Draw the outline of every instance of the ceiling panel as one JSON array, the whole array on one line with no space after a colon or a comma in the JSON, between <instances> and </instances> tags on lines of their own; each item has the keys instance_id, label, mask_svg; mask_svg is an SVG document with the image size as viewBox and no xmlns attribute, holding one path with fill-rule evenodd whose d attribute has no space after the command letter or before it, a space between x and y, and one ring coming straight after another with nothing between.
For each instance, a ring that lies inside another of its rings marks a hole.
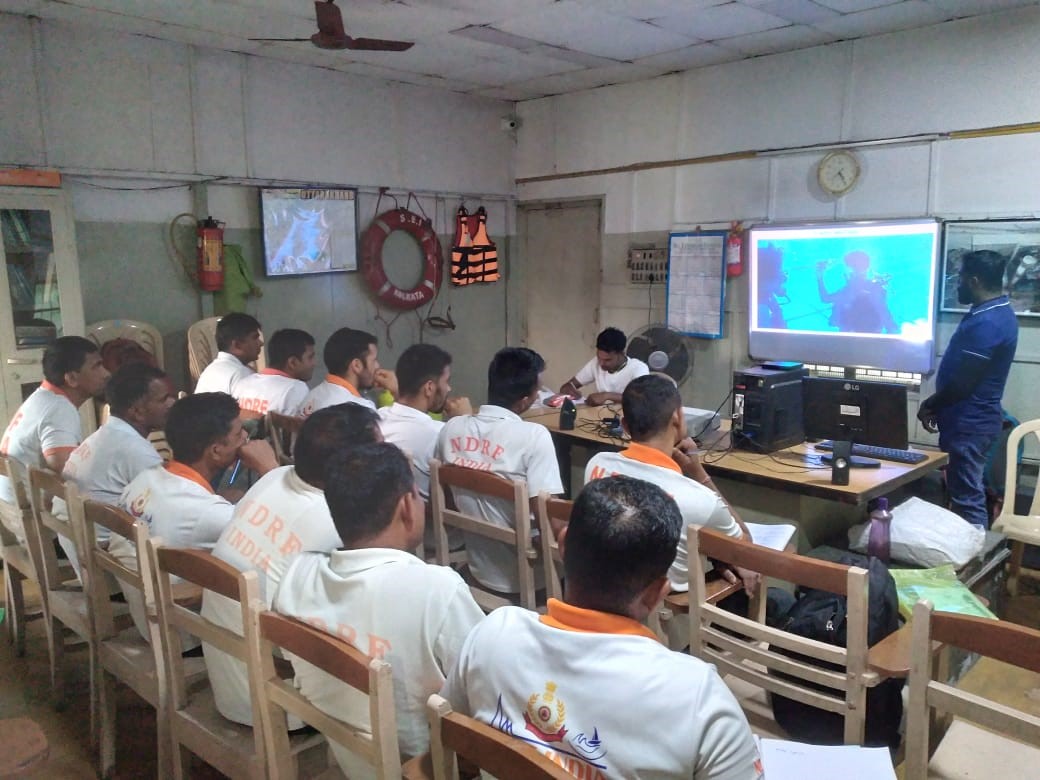
<instances>
[{"instance_id":1,"label":"ceiling panel","mask_svg":"<svg viewBox=\"0 0 1040 780\"><path fill-rule=\"evenodd\" d=\"M728 38L720 42L722 47L735 49L749 56L761 55L807 48L832 42L838 39L836 35L816 28L803 25L793 25L787 27Z\"/></svg>"},{"instance_id":2,"label":"ceiling panel","mask_svg":"<svg viewBox=\"0 0 1040 780\"><path fill-rule=\"evenodd\" d=\"M701 40L714 40L786 26L789 21L749 6L736 3L730 3L725 5L715 6L697 11L670 15L653 21L656 24Z\"/></svg>"},{"instance_id":3,"label":"ceiling panel","mask_svg":"<svg viewBox=\"0 0 1040 780\"><path fill-rule=\"evenodd\" d=\"M950 18L950 14L922 0L907 0L907 1L840 17L820 23L818 27L844 38L858 38L940 23Z\"/></svg>"}]
</instances>

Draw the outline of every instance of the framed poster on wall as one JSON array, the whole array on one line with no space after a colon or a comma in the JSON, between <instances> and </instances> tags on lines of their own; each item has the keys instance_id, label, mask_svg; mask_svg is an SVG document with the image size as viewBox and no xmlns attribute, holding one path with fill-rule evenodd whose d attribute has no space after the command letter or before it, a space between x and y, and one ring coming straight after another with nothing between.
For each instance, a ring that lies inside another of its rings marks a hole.
<instances>
[{"instance_id":1,"label":"framed poster on wall","mask_svg":"<svg viewBox=\"0 0 1040 780\"><path fill-rule=\"evenodd\" d=\"M1016 314L1020 316L1040 317L1040 219L1011 219L1010 220L950 221L944 223L943 268L941 299L941 310L948 312L967 312L971 306L959 303L957 293L958 280L963 256L969 252L979 250L992 250L1006 258L1003 287Z\"/></svg>"},{"instance_id":2,"label":"framed poster on wall","mask_svg":"<svg viewBox=\"0 0 1040 780\"><path fill-rule=\"evenodd\" d=\"M266 276L270 277L293 276L357 270L358 235L357 230L357 191L353 189L263 188L261 192L261 208Z\"/></svg>"}]
</instances>

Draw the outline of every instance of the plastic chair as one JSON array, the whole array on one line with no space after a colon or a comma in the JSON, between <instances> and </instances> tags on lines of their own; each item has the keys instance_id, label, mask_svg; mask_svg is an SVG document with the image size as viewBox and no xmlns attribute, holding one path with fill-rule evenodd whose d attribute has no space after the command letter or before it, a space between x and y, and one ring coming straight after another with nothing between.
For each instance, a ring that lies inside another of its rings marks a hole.
<instances>
[{"instance_id":1,"label":"plastic chair","mask_svg":"<svg viewBox=\"0 0 1040 780\"><path fill-rule=\"evenodd\" d=\"M729 675L745 683L843 716L845 744L863 744L867 688L880 683L880 676L867 668L868 573L865 569L836 564L773 550L692 525L687 529L690 570L690 654L715 665L729 684ZM847 648L824 643L766 626L759 620L730 613L709 602L702 555L715 560L756 571L763 575L806 587L816 588L847 597ZM798 654L801 658L784 655L778 648Z\"/></svg>"},{"instance_id":2,"label":"plastic chair","mask_svg":"<svg viewBox=\"0 0 1040 780\"><path fill-rule=\"evenodd\" d=\"M924 780L928 778L985 778L1002 774L1019 777L1029 776L1040 766L1040 717L959 689L944 682L943 664L936 660L933 642L962 649L1040 674L1040 631L1001 621L934 611L929 601L918 601L913 610L911 665L907 719L905 780ZM953 722L936 717L940 712L957 717Z\"/></svg>"},{"instance_id":3,"label":"plastic chair","mask_svg":"<svg viewBox=\"0 0 1040 780\"><path fill-rule=\"evenodd\" d=\"M196 322L189 327L186 334L188 354L189 369L192 385L196 383L203 370L215 359L218 353L216 338L216 327L221 317L211 317ZM265 353L261 349L261 354L252 366L258 371L266 367Z\"/></svg>"},{"instance_id":4,"label":"plastic chair","mask_svg":"<svg viewBox=\"0 0 1040 780\"><path fill-rule=\"evenodd\" d=\"M7 476L11 483L16 499L14 503L0 501L0 552L3 562L6 605L6 625L8 640L14 644L17 656L24 656L26 622L28 617L25 608L23 581L39 582L32 555L25 541L25 529L31 519L32 509L29 500L28 474L26 468L16 459L0 456L0 475ZM43 612L32 615L38 617Z\"/></svg>"},{"instance_id":5,"label":"plastic chair","mask_svg":"<svg viewBox=\"0 0 1040 780\"><path fill-rule=\"evenodd\" d=\"M1004 498L1001 512L993 526L993 530L998 531L1006 535L1012 541L1012 553L1007 583L1008 590L1013 596L1018 594L1018 581L1022 573L1022 563L1026 544L1040 545L1040 491L1035 492L1027 515L1015 514L1015 501L1019 478L1019 470L1015 468L1006 468ZM1011 464L1016 462L1019 448L1023 438L1030 434L1040 437L1040 418L1019 424L1010 434L1007 441L1007 463ZM1030 574L1034 577L1040 576L1036 574Z\"/></svg>"},{"instance_id":6,"label":"plastic chair","mask_svg":"<svg viewBox=\"0 0 1040 780\"><path fill-rule=\"evenodd\" d=\"M477 604L487 612L499 607L516 603L525 608L536 610L536 600L534 567L540 555L531 542L530 523L530 510L526 482L509 480L488 472L443 463L434 458L430 458L430 495L437 559L440 565L447 566L452 563L447 531L450 527L509 546L514 550L520 590L516 601L482 587L474 581L470 581L470 589ZM497 499L512 502L515 528L507 528L489 522L478 516L466 514L447 506L446 491L452 488L463 489L483 499Z\"/></svg>"},{"instance_id":7,"label":"plastic chair","mask_svg":"<svg viewBox=\"0 0 1040 780\"><path fill-rule=\"evenodd\" d=\"M499 780L574 780L574 776L525 742L510 737L501 731L472 718L453 711L449 703L439 695L433 693L427 701L427 713L431 728L431 749L434 780L459 780L458 755Z\"/></svg>"},{"instance_id":8,"label":"plastic chair","mask_svg":"<svg viewBox=\"0 0 1040 780\"><path fill-rule=\"evenodd\" d=\"M246 623L248 640L253 654L249 673L254 676L253 686L259 696L264 741L268 756L268 777L272 780L295 780L297 775L287 730L287 716L292 715L321 732L326 738L368 762L376 778L401 778L402 768L399 753L391 665L385 661L370 658L343 640L300 621L265 610L262 601L256 600L250 604L250 620ZM276 667L276 653L309 663L367 696L369 724L360 728L353 727L320 710L301 694L291 681L282 679Z\"/></svg>"},{"instance_id":9,"label":"plastic chair","mask_svg":"<svg viewBox=\"0 0 1040 780\"><path fill-rule=\"evenodd\" d=\"M267 412L264 426L268 437L279 463L284 466L293 464L293 451L296 438L305 418L285 415L275 412Z\"/></svg>"},{"instance_id":10,"label":"plastic chair","mask_svg":"<svg viewBox=\"0 0 1040 780\"><path fill-rule=\"evenodd\" d=\"M154 357L159 367L164 368L163 342L162 337L158 329L147 323L131 320L124 320L120 319L97 322L87 326L85 336L97 344L99 348L109 341L119 338L128 339L139 344Z\"/></svg>"}]
</instances>

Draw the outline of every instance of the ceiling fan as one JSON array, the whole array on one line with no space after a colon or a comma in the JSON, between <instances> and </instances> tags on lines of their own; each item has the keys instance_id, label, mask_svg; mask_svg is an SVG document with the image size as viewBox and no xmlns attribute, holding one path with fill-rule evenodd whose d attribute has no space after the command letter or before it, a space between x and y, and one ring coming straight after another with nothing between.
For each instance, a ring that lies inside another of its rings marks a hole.
<instances>
[{"instance_id":1,"label":"ceiling fan","mask_svg":"<svg viewBox=\"0 0 1040 780\"><path fill-rule=\"evenodd\" d=\"M333 0L314 0L318 32L307 38L250 38L254 41L311 41L317 48L335 50L404 51L413 47L414 42L368 38L354 38L346 34L340 8L335 5Z\"/></svg>"}]
</instances>

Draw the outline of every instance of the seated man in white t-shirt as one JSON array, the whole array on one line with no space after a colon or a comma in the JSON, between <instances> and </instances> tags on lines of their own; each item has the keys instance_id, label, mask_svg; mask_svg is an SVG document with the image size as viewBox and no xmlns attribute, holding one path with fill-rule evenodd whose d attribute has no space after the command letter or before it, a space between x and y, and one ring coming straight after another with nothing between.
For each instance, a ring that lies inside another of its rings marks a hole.
<instances>
[{"instance_id":1,"label":"seated man in white t-shirt","mask_svg":"<svg viewBox=\"0 0 1040 780\"><path fill-rule=\"evenodd\" d=\"M663 488L678 504L685 526L691 524L710 527L732 537L749 538L746 527L718 491L696 454L688 455L678 446L686 441L687 432L680 394L672 379L653 374L636 379L628 385L622 397L623 427L631 437L631 444L621 452L599 452L588 461L585 473L585 482L612 475L623 475L649 481ZM684 591L688 590L688 564L685 533L678 541L675 559L669 571L669 578L673 590ZM737 569L750 596L758 578L758 574L742 569ZM736 575L727 568L722 575L736 583Z\"/></svg>"},{"instance_id":2,"label":"seated man in white t-shirt","mask_svg":"<svg viewBox=\"0 0 1040 780\"><path fill-rule=\"evenodd\" d=\"M621 396L629 382L650 372L646 363L636 358L628 357L625 352L627 341L625 334L617 328L608 327L598 335L596 343L596 356L587 363L566 383L560 389L560 394L578 398L582 397L581 388L590 383L595 383L595 391L584 398L586 403L593 406L621 401Z\"/></svg>"},{"instance_id":3,"label":"seated man in white t-shirt","mask_svg":"<svg viewBox=\"0 0 1040 780\"><path fill-rule=\"evenodd\" d=\"M309 390L307 383L312 379L316 361L314 337L305 331L297 329L283 329L275 332L267 341L268 367L244 377L238 381L231 394L238 402L244 419L259 418L270 412L296 417Z\"/></svg>"},{"instance_id":4,"label":"seated man in white t-shirt","mask_svg":"<svg viewBox=\"0 0 1040 780\"><path fill-rule=\"evenodd\" d=\"M362 394L377 387L389 390L396 398L397 382L393 372L381 368L378 359L378 349L376 337L369 333L345 327L334 332L327 341L323 351L324 362L328 373L324 381L312 389L301 404L300 413L304 417L322 408L342 403L356 403L376 409L375 403Z\"/></svg>"},{"instance_id":5,"label":"seated man in white t-shirt","mask_svg":"<svg viewBox=\"0 0 1040 780\"><path fill-rule=\"evenodd\" d=\"M184 397L175 402L168 415L165 431L174 458L168 464L148 469L137 476L122 493L119 503L131 515L146 522L151 537L161 537L166 546L211 549L231 519L234 505L213 490L211 482L239 458L244 468L249 468L262 475L279 466L273 451L266 441L248 441L240 419L237 403L226 393L203 393ZM110 543L110 551L126 565L136 569L136 555L133 544L122 537L115 536ZM135 623L144 637L148 638L143 605L135 592L125 594Z\"/></svg>"},{"instance_id":6,"label":"seated man in white t-shirt","mask_svg":"<svg viewBox=\"0 0 1040 780\"><path fill-rule=\"evenodd\" d=\"M217 357L204 368L197 381L194 393L219 392L231 394L240 380L255 373L248 364L255 362L261 355L264 342L260 333L260 323L253 317L245 313L233 312L223 316L218 322L216 328Z\"/></svg>"},{"instance_id":7,"label":"seated man in white t-shirt","mask_svg":"<svg viewBox=\"0 0 1040 780\"><path fill-rule=\"evenodd\" d=\"M170 380L161 369L142 363L129 363L120 368L111 376L106 389L106 398L110 407L110 415L107 421L86 439L70 454L63 471L64 481L76 484L83 498L118 506L121 494L131 481L145 470L162 464L162 458L147 437L152 432L164 429L169 411L175 400ZM61 545L78 574L79 568L75 547L69 539L60 536ZM98 526L96 542L105 542L108 538L107 530Z\"/></svg>"},{"instance_id":8,"label":"seated man in white t-shirt","mask_svg":"<svg viewBox=\"0 0 1040 780\"><path fill-rule=\"evenodd\" d=\"M78 409L86 402L102 393L110 375L103 365L97 345L87 339L77 336L65 336L57 339L46 348L42 360L44 382L21 405L11 419L0 441L0 454L11 457L28 467L48 468L60 474L70 455L82 440L82 427ZM8 476L0 476L0 500L15 504L14 491ZM8 522L10 531L24 544L24 529L12 517Z\"/></svg>"},{"instance_id":9,"label":"seated man in white t-shirt","mask_svg":"<svg viewBox=\"0 0 1040 780\"><path fill-rule=\"evenodd\" d=\"M644 623L670 588L667 574L684 523L675 503L661 488L641 480L620 476L593 481L579 494L560 542L564 559L565 599L550 599L545 616L510 605L493 611L470 634L441 694L458 710L531 745L578 778L619 778L646 777L692 780L753 780L761 776L757 751L746 717L713 666L663 647Z\"/></svg>"},{"instance_id":10,"label":"seated man in white t-shirt","mask_svg":"<svg viewBox=\"0 0 1040 780\"><path fill-rule=\"evenodd\" d=\"M293 560L302 552L330 553L341 545L341 541L329 512L323 491L325 466L331 458L356 446L382 441L376 412L359 404L341 404L314 412L302 425L294 447L294 465L276 468L257 481L236 505L231 518L213 548L213 555L243 571L257 572L260 597L269 608L276 589ZM244 664L209 645L204 645L205 658L217 708L224 717L244 725L254 725L247 672ZM202 615L242 635L241 613L239 604L208 590L204 593Z\"/></svg>"},{"instance_id":11,"label":"seated man in white t-shirt","mask_svg":"<svg viewBox=\"0 0 1040 780\"><path fill-rule=\"evenodd\" d=\"M506 478L526 480L533 513L540 490L559 496L563 490L555 449L548 429L541 425L525 421L520 416L537 398L545 363L539 354L527 348L504 348L495 355L488 369L488 401L475 415L456 417L446 422L439 436L436 455L443 462L487 471ZM503 543L467 533L465 541L470 572L484 587L505 594L516 594L519 588L515 549ZM515 528L512 502L504 499L477 497L464 490L452 490L459 511L476 515L504 528ZM535 570L536 587L542 587L540 567Z\"/></svg>"},{"instance_id":12,"label":"seated man in white t-shirt","mask_svg":"<svg viewBox=\"0 0 1040 780\"><path fill-rule=\"evenodd\" d=\"M297 557L284 577L274 599L274 610L307 622L347 641L369 656L391 663L399 747L404 760L425 753L429 748L429 734L424 705L430 694L438 692L457 658L464 639L483 616L463 579L451 568L428 564L411 554L423 537L425 510L406 457L395 445L381 443L356 447L331 459L326 471L325 496L343 546L331 553L305 553ZM317 708L357 728L370 729L368 697L309 664L293 660L297 687ZM333 743L332 750L347 777L368 777L373 774L356 756Z\"/></svg>"}]
</instances>

